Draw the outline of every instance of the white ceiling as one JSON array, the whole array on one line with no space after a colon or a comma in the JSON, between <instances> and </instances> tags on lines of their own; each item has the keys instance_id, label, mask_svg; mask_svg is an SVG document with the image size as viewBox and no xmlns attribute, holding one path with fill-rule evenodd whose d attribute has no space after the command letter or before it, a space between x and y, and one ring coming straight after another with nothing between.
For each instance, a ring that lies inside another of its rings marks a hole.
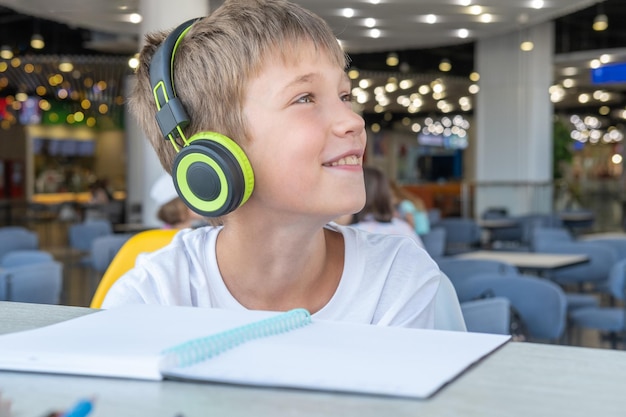
<instances>
[{"instance_id":1,"label":"white ceiling","mask_svg":"<svg viewBox=\"0 0 626 417\"><path fill-rule=\"evenodd\" d=\"M475 40L498 35L564 16L596 4L598 0L543 0L544 7L540 9L533 8L534 0L470 0L474 4L481 4L482 14L472 14L470 7L462 5L466 0L379 0L379 4L374 4L375 0L293 0L315 12L329 22L348 52L354 55L359 53L394 51L464 44L468 44ZM88 29L115 36L99 36L94 32L90 43L94 50L130 55L138 49L141 25L130 22L129 14L138 13L140 0L0 0L0 4L21 13L68 24L73 27ZM578 93L594 91L586 76L590 59L598 57L598 51L564 54L555 58L555 82L561 82L563 68L574 67L581 69L576 89L569 89L569 97L556 107L576 105ZM451 99L466 94L470 82L467 78L451 77L448 81ZM376 19L375 28L380 30L380 38L372 38L366 23L367 18ZM621 102L626 85L613 87L616 93L613 102ZM626 59L626 48L611 51L620 55L617 59ZM434 100L423 107L425 111L437 110ZM343 14L346 8L354 9L354 16L348 19ZM458 37L458 29L467 29L468 37L464 39ZM437 22L433 24L425 23L429 14L435 15ZM222 0L197 0L209 2L212 8L223 2ZM486 14L490 14L492 21L484 24L480 19ZM386 76L382 73L376 83L386 83ZM372 104L368 104L365 110L370 112Z\"/></svg>"},{"instance_id":2,"label":"white ceiling","mask_svg":"<svg viewBox=\"0 0 626 417\"><path fill-rule=\"evenodd\" d=\"M328 21L344 44L347 51L353 53L423 48L461 43L502 33L563 16L593 4L598 0L545 0L542 9L533 8L533 0L397 0L375 0L294 0L298 3L315 12ZM69 24L78 27L116 34L126 41L128 35L139 35L141 25L129 22L129 13L139 13L139 0L0 0L0 4L25 14ZM376 20L375 28L380 30L380 38L372 38L365 22L368 17ZM470 6L461 6L467 3L479 4L482 8L482 14L472 14ZM354 9L354 16L348 19L342 15L345 8ZM458 30L463 28L468 30L468 37L464 39L458 37ZM433 24L425 23L429 14L436 16L437 22ZM481 21L485 14L491 14L491 23L485 23ZM213 0L209 2L212 7L222 1Z\"/></svg>"}]
</instances>

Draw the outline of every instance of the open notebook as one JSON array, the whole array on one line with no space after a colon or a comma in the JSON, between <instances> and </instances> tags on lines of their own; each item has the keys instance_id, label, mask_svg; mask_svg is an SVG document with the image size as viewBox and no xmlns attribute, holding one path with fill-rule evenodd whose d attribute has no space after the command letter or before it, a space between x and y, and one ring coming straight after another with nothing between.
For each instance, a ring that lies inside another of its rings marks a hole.
<instances>
[{"instance_id":1,"label":"open notebook","mask_svg":"<svg viewBox=\"0 0 626 417\"><path fill-rule=\"evenodd\" d=\"M6 370L160 380L164 378L173 378L250 385L361 393L420 398L426 398L459 375L471 365L510 340L508 336L384 327L312 319L304 309L283 313L142 305L106 310L42 328L0 336L0 369Z\"/></svg>"}]
</instances>

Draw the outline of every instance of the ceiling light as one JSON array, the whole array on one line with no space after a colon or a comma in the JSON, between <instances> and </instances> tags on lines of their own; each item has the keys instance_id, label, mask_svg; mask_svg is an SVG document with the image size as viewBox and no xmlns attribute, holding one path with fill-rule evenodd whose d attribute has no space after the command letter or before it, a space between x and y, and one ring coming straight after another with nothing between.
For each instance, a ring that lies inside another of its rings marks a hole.
<instances>
[{"instance_id":1,"label":"ceiling light","mask_svg":"<svg viewBox=\"0 0 626 417\"><path fill-rule=\"evenodd\" d=\"M598 11L596 16L594 19L592 27L594 31L603 31L607 29L608 27L608 18L603 9L603 4L601 0L598 5Z\"/></svg>"},{"instance_id":2,"label":"ceiling light","mask_svg":"<svg viewBox=\"0 0 626 417\"><path fill-rule=\"evenodd\" d=\"M528 40L521 42L520 47L521 50L525 52L528 52L533 50L534 48L534 43L531 41Z\"/></svg>"},{"instance_id":3,"label":"ceiling light","mask_svg":"<svg viewBox=\"0 0 626 417\"><path fill-rule=\"evenodd\" d=\"M369 33L370 33L370 37L375 38L379 38L381 34L380 30L375 28L373 29L371 29Z\"/></svg>"},{"instance_id":4,"label":"ceiling light","mask_svg":"<svg viewBox=\"0 0 626 417\"><path fill-rule=\"evenodd\" d=\"M461 6L467 6L471 5L471 0L461 0L460 3Z\"/></svg>"},{"instance_id":5,"label":"ceiling light","mask_svg":"<svg viewBox=\"0 0 626 417\"><path fill-rule=\"evenodd\" d=\"M462 28L457 31L457 36L460 38L464 39L468 37L469 36L469 32L467 29L463 28Z\"/></svg>"},{"instance_id":6,"label":"ceiling light","mask_svg":"<svg viewBox=\"0 0 626 417\"><path fill-rule=\"evenodd\" d=\"M7 45L3 45L0 49L0 58L7 60L13 58L13 53L11 47Z\"/></svg>"},{"instance_id":7,"label":"ceiling light","mask_svg":"<svg viewBox=\"0 0 626 417\"><path fill-rule=\"evenodd\" d=\"M129 16L129 21L132 23L137 24L141 22L142 21L142 17L140 14L136 13L131 13Z\"/></svg>"},{"instance_id":8,"label":"ceiling light","mask_svg":"<svg viewBox=\"0 0 626 417\"><path fill-rule=\"evenodd\" d=\"M439 65L439 70L443 72L447 72L451 70L452 66L450 60L443 58Z\"/></svg>"},{"instance_id":9,"label":"ceiling light","mask_svg":"<svg viewBox=\"0 0 626 417\"><path fill-rule=\"evenodd\" d=\"M365 20L365 25L370 28L374 28L372 27L376 26L376 19L372 18L368 18L366 19Z\"/></svg>"},{"instance_id":10,"label":"ceiling light","mask_svg":"<svg viewBox=\"0 0 626 417\"><path fill-rule=\"evenodd\" d=\"M394 67L398 65L399 63L399 58L397 54L392 52L393 53L389 53L386 59L386 64L391 67Z\"/></svg>"},{"instance_id":11,"label":"ceiling light","mask_svg":"<svg viewBox=\"0 0 626 417\"><path fill-rule=\"evenodd\" d=\"M73 69L74 68L72 63L68 61L63 61L59 64L58 68L60 71L65 72L71 72Z\"/></svg>"},{"instance_id":12,"label":"ceiling light","mask_svg":"<svg viewBox=\"0 0 626 417\"><path fill-rule=\"evenodd\" d=\"M42 35L38 34L33 34L30 41L30 46L34 49L43 49L45 45L44 39L43 39Z\"/></svg>"},{"instance_id":13,"label":"ceiling light","mask_svg":"<svg viewBox=\"0 0 626 417\"><path fill-rule=\"evenodd\" d=\"M344 8L342 12L343 16L347 18L349 18L353 17L355 13L354 9L350 8Z\"/></svg>"},{"instance_id":14,"label":"ceiling light","mask_svg":"<svg viewBox=\"0 0 626 417\"><path fill-rule=\"evenodd\" d=\"M544 7L544 1L542 0L533 0L531 3L531 7L535 9L540 9Z\"/></svg>"},{"instance_id":15,"label":"ceiling light","mask_svg":"<svg viewBox=\"0 0 626 417\"><path fill-rule=\"evenodd\" d=\"M493 21L493 17L491 14L487 13L483 14L480 17L481 22L485 23L489 23Z\"/></svg>"},{"instance_id":16,"label":"ceiling light","mask_svg":"<svg viewBox=\"0 0 626 417\"><path fill-rule=\"evenodd\" d=\"M474 15L480 15L482 12L482 7L478 5L474 5L469 8L469 12Z\"/></svg>"},{"instance_id":17,"label":"ceiling light","mask_svg":"<svg viewBox=\"0 0 626 417\"><path fill-rule=\"evenodd\" d=\"M592 28L596 31L603 31L607 29L608 27L608 19L607 15L603 14L600 14L595 17Z\"/></svg>"},{"instance_id":18,"label":"ceiling light","mask_svg":"<svg viewBox=\"0 0 626 417\"><path fill-rule=\"evenodd\" d=\"M429 24L433 24L437 22L437 16L433 14L430 14L426 16L426 22Z\"/></svg>"}]
</instances>

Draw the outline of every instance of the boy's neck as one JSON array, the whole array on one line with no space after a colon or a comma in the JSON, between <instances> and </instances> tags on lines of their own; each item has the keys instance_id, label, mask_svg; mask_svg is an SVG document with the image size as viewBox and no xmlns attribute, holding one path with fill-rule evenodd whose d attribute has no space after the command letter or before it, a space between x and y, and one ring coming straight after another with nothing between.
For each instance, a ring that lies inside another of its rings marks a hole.
<instances>
[{"instance_id":1,"label":"boy's neck","mask_svg":"<svg viewBox=\"0 0 626 417\"><path fill-rule=\"evenodd\" d=\"M299 307L305 308L314 313L324 307L335 293L343 272L344 262L344 243L342 234L323 228L319 232L304 238L296 238L291 232L282 237L279 233L251 236L243 236L237 233L230 233L226 226L217 237L217 261L225 284L235 299L245 307L251 309L281 311Z\"/></svg>"}]
</instances>

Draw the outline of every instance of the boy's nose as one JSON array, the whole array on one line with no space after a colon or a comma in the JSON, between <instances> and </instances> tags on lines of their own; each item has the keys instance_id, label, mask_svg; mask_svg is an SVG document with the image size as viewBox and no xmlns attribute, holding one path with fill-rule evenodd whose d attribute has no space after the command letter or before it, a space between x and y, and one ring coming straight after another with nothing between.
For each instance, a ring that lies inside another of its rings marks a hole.
<instances>
[{"instance_id":1,"label":"boy's nose","mask_svg":"<svg viewBox=\"0 0 626 417\"><path fill-rule=\"evenodd\" d=\"M336 134L340 136L353 135L360 135L365 129L365 122L363 118L343 102L342 103L342 110L335 110L334 113L336 120L334 127Z\"/></svg>"}]
</instances>

